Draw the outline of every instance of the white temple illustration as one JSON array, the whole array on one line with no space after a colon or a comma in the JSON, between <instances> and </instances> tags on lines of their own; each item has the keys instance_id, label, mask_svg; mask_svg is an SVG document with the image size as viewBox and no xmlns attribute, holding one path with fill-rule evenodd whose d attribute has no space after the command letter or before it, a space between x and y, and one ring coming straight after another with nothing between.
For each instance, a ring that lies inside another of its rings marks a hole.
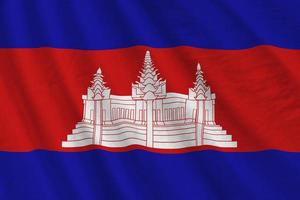
<instances>
[{"instance_id":1,"label":"white temple illustration","mask_svg":"<svg viewBox=\"0 0 300 200\"><path fill-rule=\"evenodd\" d=\"M151 148L168 149L177 149L204 145L208 145L220 147L229 147L233 148L237 147L237 142L232 140L232 136L227 134L225 130L220 126L215 123L215 94L211 92L204 79L200 64L197 65L196 80L194 87L189 89L189 94L169 93L166 92L166 81L159 78L159 74L153 65L149 50L145 56L143 67L140 73L139 79L136 83L132 84L132 96L124 96L112 95L110 90L105 85L100 67L92 80L92 86L87 89L87 95L82 96L84 107L82 121L77 123L76 127L67 137L67 141L62 141L62 147L80 147L90 145L101 145L107 147L124 147L132 145L146 146Z\"/></svg>"}]
</instances>

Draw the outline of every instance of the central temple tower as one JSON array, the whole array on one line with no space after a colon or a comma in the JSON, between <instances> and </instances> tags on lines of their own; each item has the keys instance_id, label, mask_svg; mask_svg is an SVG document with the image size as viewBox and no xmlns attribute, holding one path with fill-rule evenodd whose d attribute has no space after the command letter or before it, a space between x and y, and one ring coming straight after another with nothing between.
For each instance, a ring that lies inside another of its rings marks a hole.
<instances>
[{"instance_id":1,"label":"central temple tower","mask_svg":"<svg viewBox=\"0 0 300 200\"><path fill-rule=\"evenodd\" d=\"M146 51L143 67L140 72L139 81L132 85L132 96L133 100L136 100L136 117L142 124L146 124L147 130L146 135L147 133L147 147L153 147L153 126L154 118L156 123L162 122L163 116L162 99L166 97L166 81L162 81L158 76L157 70L152 62L151 56L149 51Z\"/></svg>"}]
</instances>

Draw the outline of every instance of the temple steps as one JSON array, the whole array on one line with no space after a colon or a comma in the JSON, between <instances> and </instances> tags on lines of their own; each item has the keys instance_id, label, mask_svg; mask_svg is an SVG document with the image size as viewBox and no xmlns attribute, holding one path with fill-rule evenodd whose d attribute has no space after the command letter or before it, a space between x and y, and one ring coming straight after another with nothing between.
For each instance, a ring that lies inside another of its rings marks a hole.
<instances>
[{"instance_id":1,"label":"temple steps","mask_svg":"<svg viewBox=\"0 0 300 200\"><path fill-rule=\"evenodd\" d=\"M195 124L179 124L175 125L170 125L156 126L152 127L155 129L153 130L162 131L166 131L178 129L194 128L195 128Z\"/></svg>"},{"instance_id":2,"label":"temple steps","mask_svg":"<svg viewBox=\"0 0 300 200\"><path fill-rule=\"evenodd\" d=\"M107 141L103 140L102 142L102 146L111 147L126 147L132 145L137 145L146 146L146 141L134 138L129 138L124 140L118 141Z\"/></svg>"},{"instance_id":3,"label":"temple steps","mask_svg":"<svg viewBox=\"0 0 300 200\"><path fill-rule=\"evenodd\" d=\"M227 133L227 131L225 130L210 130L204 129L204 133L210 134L221 135L226 135Z\"/></svg>"},{"instance_id":4,"label":"temple steps","mask_svg":"<svg viewBox=\"0 0 300 200\"><path fill-rule=\"evenodd\" d=\"M154 142L166 142L170 143L175 142L180 142L188 140L192 140L195 139L195 133L193 132L189 132L191 133L187 133L178 135L163 135L165 136L154 135Z\"/></svg>"},{"instance_id":5,"label":"temple steps","mask_svg":"<svg viewBox=\"0 0 300 200\"><path fill-rule=\"evenodd\" d=\"M218 125L205 125L204 129L207 130L222 130L222 127Z\"/></svg>"},{"instance_id":6,"label":"temple steps","mask_svg":"<svg viewBox=\"0 0 300 200\"><path fill-rule=\"evenodd\" d=\"M146 136L145 134L135 133L137 132L133 132L127 131L129 132L123 132L120 134L113 134L115 135L109 134L110 135L103 133L102 138L103 142L104 140L107 141L112 141L110 142L116 141L125 140L129 138L137 139L142 140L146 140Z\"/></svg>"},{"instance_id":7,"label":"temple steps","mask_svg":"<svg viewBox=\"0 0 300 200\"><path fill-rule=\"evenodd\" d=\"M159 136L165 136L180 135L188 133L194 133L195 135L195 128L184 128L186 129L182 129L168 130L154 130L154 133L152 134Z\"/></svg>"},{"instance_id":8,"label":"temple steps","mask_svg":"<svg viewBox=\"0 0 300 200\"><path fill-rule=\"evenodd\" d=\"M93 128L93 124L92 124L85 122L79 122L76 124L76 128L80 128L84 127Z\"/></svg>"},{"instance_id":9,"label":"temple steps","mask_svg":"<svg viewBox=\"0 0 300 200\"><path fill-rule=\"evenodd\" d=\"M194 138L193 140L189 140L177 142L169 143L171 142L166 143L162 142L155 142L154 144L154 148L167 149L178 149L183 148L196 146L196 142Z\"/></svg>"},{"instance_id":10,"label":"temple steps","mask_svg":"<svg viewBox=\"0 0 300 200\"><path fill-rule=\"evenodd\" d=\"M63 141L62 143L62 147L81 147L93 144L93 139L82 139L84 140L68 141Z\"/></svg>"},{"instance_id":11,"label":"temple steps","mask_svg":"<svg viewBox=\"0 0 300 200\"><path fill-rule=\"evenodd\" d=\"M162 126L158 125L153 126L153 147L163 149L175 149L196 146L196 124L191 123L181 124L171 125L167 124ZM104 125L102 128L103 132L102 139L102 146L113 147L124 147L132 145L139 145L146 146L146 126L141 124L126 123L115 123L112 125ZM62 147L79 147L93 144L93 124L86 122L78 122L76 128L72 130L72 134L67 135L67 141L62 143ZM208 145L220 147L237 147L237 142L232 141L232 136L227 134L226 130L222 130L222 127L218 125L205 125L204 128L203 145Z\"/></svg>"},{"instance_id":12,"label":"temple steps","mask_svg":"<svg viewBox=\"0 0 300 200\"><path fill-rule=\"evenodd\" d=\"M128 125L125 125L121 126L107 127L103 127L103 131L106 133L114 134L118 134L119 132L128 131L132 131L136 132L145 133L146 129L146 127L139 127Z\"/></svg>"},{"instance_id":13,"label":"temple steps","mask_svg":"<svg viewBox=\"0 0 300 200\"><path fill-rule=\"evenodd\" d=\"M204 139L206 139L218 141L230 141L232 140L232 136L230 135L222 135L224 134L220 135L216 135L204 134Z\"/></svg>"},{"instance_id":14,"label":"temple steps","mask_svg":"<svg viewBox=\"0 0 300 200\"><path fill-rule=\"evenodd\" d=\"M93 128L87 127L79 127L77 128L72 130L72 134L77 134L83 132L93 132Z\"/></svg>"},{"instance_id":15,"label":"temple steps","mask_svg":"<svg viewBox=\"0 0 300 200\"><path fill-rule=\"evenodd\" d=\"M93 132L80 132L82 133L73 134L69 134L67 137L68 141L71 140L71 141L75 140L79 140L91 138L93 137Z\"/></svg>"},{"instance_id":16,"label":"temple steps","mask_svg":"<svg viewBox=\"0 0 300 200\"><path fill-rule=\"evenodd\" d=\"M209 145L219 147L236 148L237 146L237 142L235 141L218 141L206 139L204 139L203 142L204 145Z\"/></svg>"}]
</instances>

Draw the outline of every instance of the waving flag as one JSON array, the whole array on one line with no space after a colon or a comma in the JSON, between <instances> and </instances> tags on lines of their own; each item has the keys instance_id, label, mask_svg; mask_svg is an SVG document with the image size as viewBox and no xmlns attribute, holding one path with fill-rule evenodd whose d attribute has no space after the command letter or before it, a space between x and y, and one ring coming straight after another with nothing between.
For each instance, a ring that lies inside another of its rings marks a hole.
<instances>
[{"instance_id":1,"label":"waving flag","mask_svg":"<svg viewBox=\"0 0 300 200\"><path fill-rule=\"evenodd\" d=\"M300 3L292 0L280 1L233 0L175 1L130 1L30 0L2 0L0 6L0 199L298 199L300 178L300 72L300 16L299 11Z\"/></svg>"}]
</instances>

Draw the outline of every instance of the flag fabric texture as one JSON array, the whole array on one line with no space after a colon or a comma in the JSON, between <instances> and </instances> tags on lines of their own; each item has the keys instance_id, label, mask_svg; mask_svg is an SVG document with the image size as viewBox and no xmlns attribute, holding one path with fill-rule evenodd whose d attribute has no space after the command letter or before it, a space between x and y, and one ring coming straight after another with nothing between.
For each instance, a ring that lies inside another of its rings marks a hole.
<instances>
[{"instance_id":1,"label":"flag fabric texture","mask_svg":"<svg viewBox=\"0 0 300 200\"><path fill-rule=\"evenodd\" d=\"M187 1L181 0L148 1L128 0L111 1L107 0L1 0L0 6L0 199L273 199L299 199L300 165L300 3L296 1L220 0Z\"/></svg>"}]
</instances>

